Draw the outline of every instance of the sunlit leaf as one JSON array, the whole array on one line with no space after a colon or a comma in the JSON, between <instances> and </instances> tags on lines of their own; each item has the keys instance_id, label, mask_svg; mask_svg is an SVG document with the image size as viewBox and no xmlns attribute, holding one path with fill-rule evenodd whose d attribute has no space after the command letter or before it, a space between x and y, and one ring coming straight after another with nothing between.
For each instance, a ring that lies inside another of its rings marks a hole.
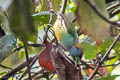
<instances>
[{"instance_id":1,"label":"sunlit leaf","mask_svg":"<svg viewBox=\"0 0 120 80\"><path fill-rule=\"evenodd\" d=\"M70 13L72 13L70 12L75 13L77 6L78 5L76 5L74 0L73 0L69 2L68 3L66 11L67 10L66 12Z\"/></svg>"},{"instance_id":2,"label":"sunlit leaf","mask_svg":"<svg viewBox=\"0 0 120 80\"><path fill-rule=\"evenodd\" d=\"M19 55L20 59L21 59L25 58L25 51L23 49L19 51Z\"/></svg>"},{"instance_id":3,"label":"sunlit leaf","mask_svg":"<svg viewBox=\"0 0 120 80\"><path fill-rule=\"evenodd\" d=\"M0 72L0 75L3 75L7 72Z\"/></svg>"},{"instance_id":4,"label":"sunlit leaf","mask_svg":"<svg viewBox=\"0 0 120 80\"><path fill-rule=\"evenodd\" d=\"M42 47L32 47L28 46L28 49L27 47L29 54L34 54L32 55L39 53L42 49Z\"/></svg>"},{"instance_id":5,"label":"sunlit leaf","mask_svg":"<svg viewBox=\"0 0 120 80\"><path fill-rule=\"evenodd\" d=\"M119 14L114 16L111 18L110 17L110 21L114 21L115 22L120 20L120 12Z\"/></svg>"},{"instance_id":6,"label":"sunlit leaf","mask_svg":"<svg viewBox=\"0 0 120 80\"><path fill-rule=\"evenodd\" d=\"M42 11L42 12L34 14L32 16L35 22L39 24L39 26L43 24L48 24L49 23L50 13L49 11ZM56 17L57 16L53 15L52 23L55 21Z\"/></svg>"},{"instance_id":7,"label":"sunlit leaf","mask_svg":"<svg viewBox=\"0 0 120 80\"><path fill-rule=\"evenodd\" d=\"M110 38L105 39L103 43L99 46L96 46L101 50L99 51L103 54L105 54L108 49L112 43L113 42L113 38L109 37Z\"/></svg>"},{"instance_id":8,"label":"sunlit leaf","mask_svg":"<svg viewBox=\"0 0 120 80\"><path fill-rule=\"evenodd\" d=\"M120 20L120 12L118 15L118 19Z\"/></svg>"},{"instance_id":9,"label":"sunlit leaf","mask_svg":"<svg viewBox=\"0 0 120 80\"><path fill-rule=\"evenodd\" d=\"M120 55L120 42L118 41L114 47L113 49L115 52L114 56L118 57L119 59Z\"/></svg>"},{"instance_id":10,"label":"sunlit leaf","mask_svg":"<svg viewBox=\"0 0 120 80\"><path fill-rule=\"evenodd\" d=\"M96 46L94 45L92 45L88 43L82 42L84 43L81 43L84 53L86 59L91 59L95 58L98 53L98 50Z\"/></svg>"},{"instance_id":11,"label":"sunlit leaf","mask_svg":"<svg viewBox=\"0 0 120 80\"><path fill-rule=\"evenodd\" d=\"M118 59L119 58L115 58L110 60L104 63L107 65L111 65L115 63ZM108 72L110 72L116 67L112 66L108 66L107 68Z\"/></svg>"},{"instance_id":12,"label":"sunlit leaf","mask_svg":"<svg viewBox=\"0 0 120 80\"><path fill-rule=\"evenodd\" d=\"M12 53L14 54L12 54L6 58L5 57L4 62L3 60L1 64L10 68L18 67L17 66L18 64L23 62L24 61L19 59L19 55L17 53L13 52ZM0 73L2 70L7 71L3 68L1 69L0 67Z\"/></svg>"},{"instance_id":13,"label":"sunlit leaf","mask_svg":"<svg viewBox=\"0 0 120 80\"><path fill-rule=\"evenodd\" d=\"M107 77L103 77L99 79L96 80L115 80L116 77L118 77L118 75L112 75L114 76L108 75Z\"/></svg>"}]
</instances>

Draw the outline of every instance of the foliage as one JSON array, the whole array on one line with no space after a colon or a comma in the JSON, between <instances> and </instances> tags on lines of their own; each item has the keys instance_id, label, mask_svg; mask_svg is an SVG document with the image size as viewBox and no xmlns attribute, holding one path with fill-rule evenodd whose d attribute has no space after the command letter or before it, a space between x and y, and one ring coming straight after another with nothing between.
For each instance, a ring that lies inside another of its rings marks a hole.
<instances>
[{"instance_id":1,"label":"foliage","mask_svg":"<svg viewBox=\"0 0 120 80\"><path fill-rule=\"evenodd\" d=\"M71 57L68 51L72 44L76 46L82 50L83 54L82 60L80 60L80 66L82 71L81 72L84 79L88 79L88 73L85 72L85 69L88 69L90 72L90 76L93 71L90 67L94 68L103 57L109 49L113 42L116 38L120 31L120 28L117 26L120 22L120 4L116 4L120 2L120 0L89 0L99 12L101 14L110 21L112 21L111 24L107 22L96 13L94 9L85 1L87 0L0 0L0 35L2 34L1 31L2 30L6 33L0 37L0 79L6 77L7 74L7 80L17 80L23 75L24 75L23 79L28 79L29 77L23 74L24 71L28 71L26 69L26 63L30 63L27 67L31 67L31 74L33 79L46 79L57 80L59 76L59 74L57 78L55 73L53 72L54 70L52 61L47 61L52 59L51 57L52 51L59 51L58 43L60 42L58 38L58 36L65 36L65 35L68 37L64 37L64 39L62 43L70 45L67 49L62 45L65 49L66 50L61 50L66 53L65 56L67 56L69 63L69 56ZM120 73L117 71L120 67L120 43L118 38L116 45L110 50L110 53L99 66L104 66L105 70L102 69L98 72L104 71L109 74L105 75L102 75L102 78L99 74L95 73L95 74L99 76L99 79L92 77L96 80L119 80ZM60 28L55 32L59 32L61 28L61 25L66 31L67 32L61 31L61 34L57 35L56 35L54 31L55 31L53 27L57 25L60 25ZM63 18L66 20L60 19L64 21L62 24L60 21L57 17L59 16L57 15L64 15L68 17L69 18ZM71 71L66 72L68 73L73 71L72 70L72 67L76 69L76 65L69 68L69 67L67 62L62 64L66 65L69 70L71 69ZM25 61L26 57L26 52L27 54L25 47L27 47L28 54L28 58L30 55L29 62ZM70 37L71 35L78 38L73 40L73 36L72 38L72 42L70 42ZM46 45L45 41L46 39L50 42L51 46ZM70 61L74 63L73 59L70 58ZM38 62L36 56L38 56L39 54L39 57ZM13 71L14 72L9 75L8 73ZM57 71L61 70L59 66ZM63 9L63 12L65 9L65 12L61 13ZM48 70L52 68L51 72ZM65 6L65 1L67 1L67 2ZM117 25L113 25L115 24L113 23L117 23ZM94 66L90 66L91 63ZM67 29L66 27L65 25L67 25ZM61 56L60 60L62 60ZM58 63L60 65L59 60ZM114 7L112 6L115 5ZM67 59L62 59L65 60ZM48 68L46 69L43 68Z\"/></svg>"}]
</instances>

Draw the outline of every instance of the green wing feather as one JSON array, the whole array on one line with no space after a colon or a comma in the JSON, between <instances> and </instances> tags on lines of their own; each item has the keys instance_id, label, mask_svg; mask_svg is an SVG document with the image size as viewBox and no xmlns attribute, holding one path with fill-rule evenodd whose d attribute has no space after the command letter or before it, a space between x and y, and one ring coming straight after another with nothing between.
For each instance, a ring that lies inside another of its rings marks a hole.
<instances>
[{"instance_id":1,"label":"green wing feather","mask_svg":"<svg viewBox=\"0 0 120 80\"><path fill-rule=\"evenodd\" d=\"M68 47L73 45L77 43L78 43L78 36L75 30L75 28L73 24L72 25L72 21L71 23L68 18L66 17L68 16L62 15L58 15L57 19L54 25L54 28L55 34L59 42L66 48L68 48Z\"/></svg>"}]
</instances>

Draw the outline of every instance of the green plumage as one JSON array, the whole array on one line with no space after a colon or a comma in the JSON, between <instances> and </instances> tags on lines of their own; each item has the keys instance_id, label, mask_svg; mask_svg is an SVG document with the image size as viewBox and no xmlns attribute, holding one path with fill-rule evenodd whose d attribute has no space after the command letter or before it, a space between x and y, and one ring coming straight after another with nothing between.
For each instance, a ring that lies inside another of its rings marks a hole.
<instances>
[{"instance_id":1,"label":"green plumage","mask_svg":"<svg viewBox=\"0 0 120 80\"><path fill-rule=\"evenodd\" d=\"M66 16L62 15L58 15L57 19L53 27L54 27L55 34L57 38L57 39L62 46L69 51L69 52L72 57L74 61L75 59L75 65L77 68L77 65L79 62L82 55L82 52L80 48L81 48L79 42L77 33L76 33L74 25L69 20Z\"/></svg>"},{"instance_id":2,"label":"green plumage","mask_svg":"<svg viewBox=\"0 0 120 80\"><path fill-rule=\"evenodd\" d=\"M62 15L58 15L57 19L54 25L54 28L55 34L58 40L64 47L64 48L68 48L70 46L74 45L74 43L78 43L78 36L75 30L75 28L72 23L72 22L69 21L66 16Z\"/></svg>"}]
</instances>

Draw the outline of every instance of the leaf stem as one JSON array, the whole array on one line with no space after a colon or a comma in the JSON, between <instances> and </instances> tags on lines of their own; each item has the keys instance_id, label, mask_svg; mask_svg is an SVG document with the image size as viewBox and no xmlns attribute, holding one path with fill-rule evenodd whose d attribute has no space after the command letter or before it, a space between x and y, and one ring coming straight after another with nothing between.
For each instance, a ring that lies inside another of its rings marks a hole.
<instances>
[{"instance_id":1,"label":"leaf stem","mask_svg":"<svg viewBox=\"0 0 120 80\"><path fill-rule=\"evenodd\" d=\"M27 69L29 77L29 80L32 80L31 77L30 65L29 62L30 64L29 59L28 51L26 45L24 46L26 58L27 64L27 68L29 69Z\"/></svg>"}]
</instances>

